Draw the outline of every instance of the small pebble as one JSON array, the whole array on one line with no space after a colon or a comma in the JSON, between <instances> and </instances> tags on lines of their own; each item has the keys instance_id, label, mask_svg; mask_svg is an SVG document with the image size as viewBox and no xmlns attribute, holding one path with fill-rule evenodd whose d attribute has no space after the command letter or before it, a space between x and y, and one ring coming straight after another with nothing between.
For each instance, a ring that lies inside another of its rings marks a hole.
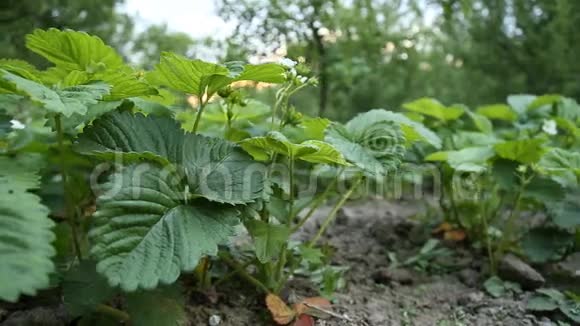
<instances>
[{"instance_id":1,"label":"small pebble","mask_svg":"<svg viewBox=\"0 0 580 326\"><path fill-rule=\"evenodd\" d=\"M221 322L221 317L218 315L211 315L209 319L209 326L218 326Z\"/></svg>"}]
</instances>

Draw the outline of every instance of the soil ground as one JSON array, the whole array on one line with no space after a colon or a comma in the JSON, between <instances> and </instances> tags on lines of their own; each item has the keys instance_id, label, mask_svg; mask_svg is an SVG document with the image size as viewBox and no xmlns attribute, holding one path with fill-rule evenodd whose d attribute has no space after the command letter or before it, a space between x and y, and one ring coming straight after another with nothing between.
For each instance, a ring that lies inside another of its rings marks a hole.
<instances>
[{"instance_id":1,"label":"soil ground","mask_svg":"<svg viewBox=\"0 0 580 326\"><path fill-rule=\"evenodd\" d=\"M473 253L461 244L453 244L452 255L438 258L426 265L440 268L436 271L420 272L411 267L389 270L389 251L403 259L417 253L421 246L431 237L430 228L412 219L424 209L415 202L372 200L361 202L351 202L341 212L323 240L335 249L332 265L351 266L345 275L347 285L335 295L332 309L350 320L334 318L317 321L316 325L325 326L353 325L370 326L407 325L430 326L491 325L553 325L549 322L526 313L524 306L530 294L524 292L516 297L495 299L487 295L482 289L483 278L482 274L486 264L482 256ZM256 292L251 285L233 278L229 283L218 286L214 303L209 303L207 296L190 295L187 308L190 325L251 326L258 325L274 325L264 308L264 295L252 294ZM66 325L62 305L52 309L42 305L36 308L26 306L17 311L0 310L0 325ZM300 296L311 296L317 294L310 283L301 279L293 279L287 292L293 292ZM322 208L296 237L309 240L328 209Z\"/></svg>"},{"instance_id":2,"label":"soil ground","mask_svg":"<svg viewBox=\"0 0 580 326\"><path fill-rule=\"evenodd\" d=\"M350 321L337 319L317 320L318 326L360 325L378 326L399 325L435 326L486 325L551 325L525 312L525 302L530 293L522 293L516 297L495 299L486 294L481 286L484 280L482 274L485 263L481 257L456 244L452 256L437 264L452 267L446 273L422 273L410 268L391 272L387 269L389 265L388 252L394 252L399 257L407 257L416 253L430 236L430 231L421 223L413 222L412 218L423 209L415 202L389 202L381 200L350 203L341 213L334 224L327 232L324 240L336 249L332 264L351 267L346 274L346 287L336 294L333 307L335 311L348 317ZM264 315L263 297L250 298L239 295L213 305L190 307L191 325L207 325L211 315L220 316L222 326L261 325L273 325ZM322 208L297 237L305 239L311 238L322 218L329 211ZM312 295L312 290L307 282L296 279L290 287L300 295Z\"/></svg>"}]
</instances>

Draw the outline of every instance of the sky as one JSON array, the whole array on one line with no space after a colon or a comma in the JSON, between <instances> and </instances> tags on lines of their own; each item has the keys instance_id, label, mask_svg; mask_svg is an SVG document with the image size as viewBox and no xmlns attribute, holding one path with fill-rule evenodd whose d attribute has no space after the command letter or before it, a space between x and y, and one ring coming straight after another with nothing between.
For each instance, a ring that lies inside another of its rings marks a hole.
<instances>
[{"instance_id":1,"label":"sky","mask_svg":"<svg viewBox=\"0 0 580 326\"><path fill-rule=\"evenodd\" d=\"M183 32L188 34L194 38L201 38L209 36L221 39L226 38L233 30L235 26L231 23L229 24L222 20L215 12L215 4L213 0L126 0L124 5L120 8L136 18L136 28L140 31L152 24L156 24L167 23L169 30L179 32Z\"/></svg>"}]
</instances>

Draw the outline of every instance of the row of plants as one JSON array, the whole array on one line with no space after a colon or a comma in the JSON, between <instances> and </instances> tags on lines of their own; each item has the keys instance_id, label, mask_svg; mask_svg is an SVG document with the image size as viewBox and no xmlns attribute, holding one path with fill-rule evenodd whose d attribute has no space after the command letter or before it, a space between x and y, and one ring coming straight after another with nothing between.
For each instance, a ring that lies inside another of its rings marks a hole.
<instances>
[{"instance_id":1,"label":"row of plants","mask_svg":"<svg viewBox=\"0 0 580 326\"><path fill-rule=\"evenodd\" d=\"M317 117L303 116L290 102L294 94L317 83L305 64L285 59L278 63L248 64L243 62L209 63L164 52L153 71L135 71L111 48L95 37L79 31L37 30L27 36L25 45L53 65L42 71L21 60L0 59L0 250L3 262L0 267L0 299L13 302L44 289L59 289L70 314L88 322L107 318L142 325L176 324L185 319L183 291L180 280L193 280L197 291L206 292L233 276L243 278L264 294L273 319L281 325L314 321L311 317L326 313L333 292L342 287L345 268L331 265L331 253L320 241L342 206L365 184L381 181L410 165L435 165L439 173L432 183L441 185L440 207L447 224L465 231L472 244L488 255L491 275L496 272L498 259L512 251L538 263L560 259L577 248L579 240L578 189L580 162L578 135L580 108L574 100L555 95L509 97L508 103L472 109L459 105L445 106L433 99L421 99L405 105L403 113L377 109L361 114L344 124ZM306 276L319 286L321 297L303 299L290 307L278 296L289 280L297 275ZM301 243L293 238L322 205L330 201L331 209L312 238ZM278 84L272 106L248 98L241 84ZM548 216L540 224L532 226L524 220L530 211Z\"/></svg>"}]
</instances>

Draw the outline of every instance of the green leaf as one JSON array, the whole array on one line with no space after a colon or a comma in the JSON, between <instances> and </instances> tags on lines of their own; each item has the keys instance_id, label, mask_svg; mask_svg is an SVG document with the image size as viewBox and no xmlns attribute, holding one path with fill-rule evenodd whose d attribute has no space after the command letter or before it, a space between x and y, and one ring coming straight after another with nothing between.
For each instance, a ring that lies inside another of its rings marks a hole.
<instances>
[{"instance_id":1,"label":"green leaf","mask_svg":"<svg viewBox=\"0 0 580 326\"><path fill-rule=\"evenodd\" d=\"M256 256L260 262L267 263L278 256L289 238L290 234L290 229L284 225L278 225L258 220L248 220L245 224L254 241Z\"/></svg>"},{"instance_id":2,"label":"green leaf","mask_svg":"<svg viewBox=\"0 0 580 326\"><path fill-rule=\"evenodd\" d=\"M480 107L476 110L477 114L481 115L490 119L498 120L502 120L512 122L518 119L518 115L510 106L503 104L498 104L494 105L491 105Z\"/></svg>"},{"instance_id":3,"label":"green leaf","mask_svg":"<svg viewBox=\"0 0 580 326\"><path fill-rule=\"evenodd\" d=\"M569 300L564 303L560 305L560 311L566 315L569 319L576 323L580 323L580 304L574 302Z\"/></svg>"},{"instance_id":4,"label":"green leaf","mask_svg":"<svg viewBox=\"0 0 580 326\"><path fill-rule=\"evenodd\" d=\"M521 245L524 252L531 262L536 263L545 263L552 260L556 260L562 258L568 248L574 244L574 236L570 233L553 228L536 228L531 230L523 237Z\"/></svg>"},{"instance_id":5,"label":"green leaf","mask_svg":"<svg viewBox=\"0 0 580 326\"><path fill-rule=\"evenodd\" d=\"M109 71L102 73L95 74L92 80L100 80L112 86L110 93L105 98L105 100L110 101L142 96L157 95L159 92L145 81L140 79L137 73L127 67L116 71Z\"/></svg>"},{"instance_id":6,"label":"green leaf","mask_svg":"<svg viewBox=\"0 0 580 326\"><path fill-rule=\"evenodd\" d=\"M528 302L527 301L526 309L532 311L552 311L558 309L558 305L555 301L550 298L543 295L534 295L534 296L530 298Z\"/></svg>"},{"instance_id":7,"label":"green leaf","mask_svg":"<svg viewBox=\"0 0 580 326\"><path fill-rule=\"evenodd\" d=\"M496 298L502 297L506 293L506 289L504 285L504 281L499 278L500 277L494 276L486 280L483 285L487 293Z\"/></svg>"},{"instance_id":8,"label":"green leaf","mask_svg":"<svg viewBox=\"0 0 580 326\"><path fill-rule=\"evenodd\" d=\"M488 134L492 134L493 132L493 125L491 121L485 116L480 114L472 112L468 110L466 111L469 116L478 130L484 133Z\"/></svg>"},{"instance_id":9,"label":"green leaf","mask_svg":"<svg viewBox=\"0 0 580 326\"><path fill-rule=\"evenodd\" d=\"M540 108L544 106L551 106L562 101L563 97L563 96L555 94L549 94L537 97L534 101L529 104L528 109L529 110L534 110Z\"/></svg>"},{"instance_id":10,"label":"green leaf","mask_svg":"<svg viewBox=\"0 0 580 326\"><path fill-rule=\"evenodd\" d=\"M90 72L107 69L114 69L123 65L123 61L120 55L118 55L112 47L105 45L101 39L83 32L68 30L62 31L52 28L47 30L36 29L33 33L26 36L26 46L32 51L42 56L57 66L69 70L78 70Z\"/></svg>"},{"instance_id":11,"label":"green leaf","mask_svg":"<svg viewBox=\"0 0 580 326\"><path fill-rule=\"evenodd\" d=\"M269 106L261 102L254 100L249 100L245 106L235 105L233 108L233 112L232 121L258 121L270 114L271 110ZM207 105L201 120L213 122L226 123L227 121L227 114L220 104L214 102Z\"/></svg>"},{"instance_id":12,"label":"green leaf","mask_svg":"<svg viewBox=\"0 0 580 326\"><path fill-rule=\"evenodd\" d=\"M221 139L202 136L184 132L173 119L165 117L134 115L128 112L111 112L94 121L91 127L86 128L75 147L82 153L103 159L112 160L119 155L126 162L137 162L144 159L165 165L172 163L182 170L192 194L215 201L233 204L247 203L262 198L262 192L264 188L265 166L252 160L239 146Z\"/></svg>"},{"instance_id":13,"label":"green leaf","mask_svg":"<svg viewBox=\"0 0 580 326\"><path fill-rule=\"evenodd\" d=\"M311 140L306 141L300 144L291 143L284 135L279 132L273 131L262 137L255 137L242 140L240 144L244 150L254 157L254 159L264 161L270 159L273 153L283 155L294 159L298 159L313 163L320 163L346 165L347 163L344 159L342 154L330 144L321 141Z\"/></svg>"},{"instance_id":14,"label":"green leaf","mask_svg":"<svg viewBox=\"0 0 580 326\"><path fill-rule=\"evenodd\" d=\"M283 74L286 70L283 66L276 64L249 65L231 64L223 65L205 62L200 60L191 60L173 53L162 52L160 63L156 66L155 70L148 74L148 78L152 83L165 86L187 93L193 94L200 97L207 91L208 96L212 95L220 89L230 84L235 81L247 80L261 82L267 82L280 83L285 80Z\"/></svg>"},{"instance_id":15,"label":"green leaf","mask_svg":"<svg viewBox=\"0 0 580 326\"><path fill-rule=\"evenodd\" d=\"M526 113L530 105L537 97L537 96L525 94L522 94L518 95L512 95L508 96L507 101L510 106L518 115L522 115Z\"/></svg>"},{"instance_id":16,"label":"green leaf","mask_svg":"<svg viewBox=\"0 0 580 326\"><path fill-rule=\"evenodd\" d=\"M382 109L374 109L356 116L346 124L346 128L352 133L358 135L364 134L366 129L374 123L380 124L384 122L391 122L397 125L402 130L408 144L420 141L424 141L430 144L436 148L441 148L442 143L440 138L433 132L420 123L412 120L402 114Z\"/></svg>"},{"instance_id":17,"label":"green leaf","mask_svg":"<svg viewBox=\"0 0 580 326\"><path fill-rule=\"evenodd\" d=\"M412 102L403 104L403 108L409 111L414 112L433 117L440 120L444 122L452 121L457 119L463 115L465 111L462 107L456 106L447 107L443 105L438 101L434 99L430 98L422 98Z\"/></svg>"},{"instance_id":18,"label":"green leaf","mask_svg":"<svg viewBox=\"0 0 580 326\"><path fill-rule=\"evenodd\" d=\"M27 79L39 82L38 76L41 73L34 66L27 62L22 60L14 59L0 59L0 68Z\"/></svg>"},{"instance_id":19,"label":"green leaf","mask_svg":"<svg viewBox=\"0 0 580 326\"><path fill-rule=\"evenodd\" d=\"M131 317L131 324L142 326L176 326L183 325L187 317L185 310L185 300L181 286L175 284L171 286L163 286L157 289L149 291L140 291L133 293L127 294L127 311Z\"/></svg>"},{"instance_id":20,"label":"green leaf","mask_svg":"<svg viewBox=\"0 0 580 326\"><path fill-rule=\"evenodd\" d=\"M34 171L38 169L38 165L19 158L11 158L0 155L0 251L2 255L2 260L0 264L0 299L15 302L21 294L34 295L38 289L49 287L49 275L54 269L51 257L56 253L51 244L54 238L51 228L55 225L48 217L49 211L41 202L40 198L28 191L39 188L40 178Z\"/></svg>"},{"instance_id":21,"label":"green leaf","mask_svg":"<svg viewBox=\"0 0 580 326\"><path fill-rule=\"evenodd\" d=\"M110 88L108 85L101 83L74 86L60 90L53 90L41 84L23 78L0 69L0 74L2 78L10 83L16 92L27 96L33 101L42 105L47 110L51 112L63 114L66 118L76 113L81 115L87 113L87 105L95 104L105 95L109 93Z\"/></svg>"},{"instance_id":22,"label":"green leaf","mask_svg":"<svg viewBox=\"0 0 580 326\"><path fill-rule=\"evenodd\" d=\"M64 304L70 314L75 317L83 315L92 312L98 305L107 301L115 294L115 290L109 286L106 278L97 272L95 261L85 260L71 269L65 274L62 286Z\"/></svg>"},{"instance_id":23,"label":"green leaf","mask_svg":"<svg viewBox=\"0 0 580 326\"><path fill-rule=\"evenodd\" d=\"M94 222L89 234L91 245L91 253L97 260L97 270L106 276L111 286L118 286L127 291L133 291L137 289L154 289L159 283L170 284L176 281L182 271L192 271L203 256L217 254L218 245L223 244L235 233L235 226L239 223L237 210L233 207L198 200L186 205L188 195L187 188L181 182L180 176L156 165L149 164L129 165L111 176L107 182L102 185L97 202L97 210L93 217Z\"/></svg>"},{"instance_id":24,"label":"green leaf","mask_svg":"<svg viewBox=\"0 0 580 326\"><path fill-rule=\"evenodd\" d=\"M568 229L575 228L580 226L580 190L577 189L566 193L565 197L560 199L559 201L551 201L545 203L548 209L548 212L554 224L561 228Z\"/></svg>"},{"instance_id":25,"label":"green leaf","mask_svg":"<svg viewBox=\"0 0 580 326\"><path fill-rule=\"evenodd\" d=\"M489 146L485 146L483 147L474 147L466 148L456 151L450 151L436 152L429 155L424 159L427 161L444 161L448 163L450 167L457 171L472 172L481 172L486 170L489 166L488 160L494 156L494 150Z\"/></svg>"},{"instance_id":26,"label":"green leaf","mask_svg":"<svg viewBox=\"0 0 580 326\"><path fill-rule=\"evenodd\" d=\"M315 140L324 140L325 130L330 125L331 121L324 118L317 117L315 118L304 118L301 124L303 128L304 137L308 139Z\"/></svg>"},{"instance_id":27,"label":"green leaf","mask_svg":"<svg viewBox=\"0 0 580 326\"><path fill-rule=\"evenodd\" d=\"M211 81L219 76L225 77L229 74L229 70L224 66L212 63L205 62L201 60L191 60L179 55L167 52L163 52L159 63L154 70L147 75L147 79L152 83L165 86L187 93L193 94L200 97L204 94Z\"/></svg>"},{"instance_id":28,"label":"green leaf","mask_svg":"<svg viewBox=\"0 0 580 326\"><path fill-rule=\"evenodd\" d=\"M542 157L537 166L541 172L549 175L560 176L566 176L570 173L574 185L578 183L576 178L580 177L580 153L558 148L554 148L550 150Z\"/></svg>"},{"instance_id":29,"label":"green leaf","mask_svg":"<svg viewBox=\"0 0 580 326\"><path fill-rule=\"evenodd\" d=\"M376 114L378 110L374 110L357 116L348 122L346 126L335 123L331 125L327 128L325 140L341 152L348 161L354 164L359 168L369 174L375 176L381 176L397 169L401 162L406 150L404 145L406 140L401 129L395 122L387 120L376 120L371 118Z\"/></svg>"},{"instance_id":30,"label":"green leaf","mask_svg":"<svg viewBox=\"0 0 580 326\"><path fill-rule=\"evenodd\" d=\"M538 138L534 139L527 139L503 142L495 145L494 148L497 154L502 158L511 160L526 164L536 163L540 160L546 150L543 144L545 140Z\"/></svg>"}]
</instances>

